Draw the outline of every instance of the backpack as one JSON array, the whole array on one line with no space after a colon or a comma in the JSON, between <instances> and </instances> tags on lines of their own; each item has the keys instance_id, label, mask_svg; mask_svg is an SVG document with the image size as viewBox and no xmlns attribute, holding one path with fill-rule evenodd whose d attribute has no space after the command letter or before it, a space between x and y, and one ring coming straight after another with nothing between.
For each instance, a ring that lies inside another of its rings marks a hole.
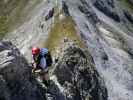
<instances>
[{"instance_id":1,"label":"backpack","mask_svg":"<svg viewBox=\"0 0 133 100\"><path fill-rule=\"evenodd\" d=\"M51 54L50 53L47 48L42 48L40 51L40 60L43 56L46 60L46 62L47 66L51 66L53 61L52 60Z\"/></svg>"}]
</instances>

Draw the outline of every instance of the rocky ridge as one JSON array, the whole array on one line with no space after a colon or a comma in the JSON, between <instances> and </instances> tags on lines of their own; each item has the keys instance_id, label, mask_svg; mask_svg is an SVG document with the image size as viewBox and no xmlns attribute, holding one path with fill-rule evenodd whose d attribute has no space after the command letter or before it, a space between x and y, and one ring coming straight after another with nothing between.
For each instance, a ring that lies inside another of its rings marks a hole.
<instances>
[{"instance_id":1,"label":"rocky ridge","mask_svg":"<svg viewBox=\"0 0 133 100\"><path fill-rule=\"evenodd\" d=\"M64 49L62 49L62 53L58 55L58 61L54 64L50 74L51 78L50 86L47 89L41 86L38 81L37 82L31 73L31 69L29 65L25 59L20 53L16 47L14 46L9 42L1 42L0 45L0 55L1 59L0 64L1 65L0 70L0 82L1 80L0 86L1 88L0 93L2 93L2 95L0 95L0 99L5 100L57 100L107 100L108 94L103 79L99 75L95 68L95 65L91 56L88 51L85 51L81 49L72 42L69 42L63 43Z\"/></svg>"},{"instance_id":2,"label":"rocky ridge","mask_svg":"<svg viewBox=\"0 0 133 100\"><path fill-rule=\"evenodd\" d=\"M37 82L33 78L30 72L30 67L29 67L27 62L25 58L20 53L18 49L10 42L0 42L0 94L1 92L0 99L3 100L45 100L45 96L44 98L42 94L41 95L40 89L37 84Z\"/></svg>"}]
</instances>

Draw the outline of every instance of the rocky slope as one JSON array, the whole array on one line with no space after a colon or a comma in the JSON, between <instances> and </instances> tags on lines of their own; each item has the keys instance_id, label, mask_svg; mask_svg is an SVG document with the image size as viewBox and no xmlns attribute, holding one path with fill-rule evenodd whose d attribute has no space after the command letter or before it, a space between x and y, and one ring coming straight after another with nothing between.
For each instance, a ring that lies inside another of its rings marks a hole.
<instances>
[{"instance_id":1,"label":"rocky slope","mask_svg":"<svg viewBox=\"0 0 133 100\"><path fill-rule=\"evenodd\" d=\"M53 17L46 21L45 18L49 13L50 10L54 7L55 7L55 1L48 2L47 0L41 0L41 4L40 2L30 13L30 10L28 15L30 15L31 16L29 20L27 20L22 24L21 25L21 26L14 30L6 34L6 37L5 35L4 40L12 41L12 43L18 47L20 49L21 53L23 53L26 57L29 60L27 61L31 61L31 53L30 51L32 46L40 46L40 47L44 46L44 41L46 41L46 39L54 21L54 18Z\"/></svg>"},{"instance_id":2,"label":"rocky slope","mask_svg":"<svg viewBox=\"0 0 133 100\"><path fill-rule=\"evenodd\" d=\"M26 60L20 53L18 49L10 42L0 42L0 76L0 91L1 95L0 96L0 100L45 100L45 95L44 97L41 91L40 93L41 89L34 78L32 77L30 69Z\"/></svg>"},{"instance_id":3,"label":"rocky slope","mask_svg":"<svg viewBox=\"0 0 133 100\"><path fill-rule=\"evenodd\" d=\"M62 50L62 54L58 54L58 61L54 64L51 75L51 84L48 88L48 90L46 93L46 88L42 87L39 84L35 79L30 72L30 67L24 57L20 53L18 49L13 45L9 42L1 42L0 45L0 57L2 58L0 61L0 89L1 87L0 92L1 93L0 98L2 100L50 100L107 100L108 94L103 80L99 75L95 68L95 66L92 58L88 51L85 51L81 49L75 45L71 42L63 43L62 47L66 47Z\"/></svg>"},{"instance_id":4,"label":"rocky slope","mask_svg":"<svg viewBox=\"0 0 133 100\"><path fill-rule=\"evenodd\" d=\"M72 15L77 25L77 28L81 36L85 41L88 46L93 58L96 65L97 70L104 76L104 79L107 87L109 98L107 99L112 100L120 100L118 99L125 100L132 100L132 96L133 92L132 87L132 74L132 65L133 67L132 58L132 52L133 48L131 41L133 40L132 35L132 23L131 19L132 19L131 15L132 17L131 7L129 11L125 6L120 3L122 1L108 0L92 0L94 1L89 0L85 0L73 1L67 0L66 2L68 6L70 14ZM127 14L125 17L125 12L126 10L129 15L127 18Z\"/></svg>"},{"instance_id":5,"label":"rocky slope","mask_svg":"<svg viewBox=\"0 0 133 100\"><path fill-rule=\"evenodd\" d=\"M36 7L38 3L39 4L41 0L1 0L0 3L0 40L1 38L1 37L5 35L5 33L12 31L17 28L25 22L25 21L30 19L32 15L32 10L33 12Z\"/></svg>"},{"instance_id":6,"label":"rocky slope","mask_svg":"<svg viewBox=\"0 0 133 100\"><path fill-rule=\"evenodd\" d=\"M32 12L32 17L23 24L18 28L12 32L5 36L4 40L12 41L12 43L16 45L29 61L31 57L30 51L30 47L34 45L39 45L43 46L44 43L49 33L50 29L54 27L54 25L58 25L56 19L58 17L62 16L62 14L66 16L65 18L71 17L73 19L76 30L76 34L80 35L83 41L88 48L93 59L96 67L96 69L103 78L104 79L108 94L108 100L132 100L133 96L132 97L133 91L132 85L133 81L133 44L132 45L133 38L133 34L132 36L133 30L133 7L132 0L62 0L48 0L49 1L42 0L40 4ZM48 11L53 8L56 8L54 16L49 20L45 22L45 16L50 12ZM67 27L69 30L70 28L68 25ZM65 29L64 25L63 23L62 25ZM59 36L63 34L59 33ZM59 30L61 28L56 28ZM64 12L65 14L61 13ZM59 32L61 31L56 31ZM61 38L62 41L62 36ZM50 39L52 38L47 38Z\"/></svg>"},{"instance_id":7,"label":"rocky slope","mask_svg":"<svg viewBox=\"0 0 133 100\"><path fill-rule=\"evenodd\" d=\"M95 68L95 63L94 65L93 59L88 50L83 50L77 46L77 45L72 42L65 42L67 43L63 43L59 50L59 51L63 51L59 54L56 54L61 56L58 56L58 60L52 74L56 76L63 94L67 100L107 100L108 96L108 95L105 84L103 80ZM64 100L66 100L65 99L61 99ZM63 47L65 48L62 48Z\"/></svg>"}]
</instances>

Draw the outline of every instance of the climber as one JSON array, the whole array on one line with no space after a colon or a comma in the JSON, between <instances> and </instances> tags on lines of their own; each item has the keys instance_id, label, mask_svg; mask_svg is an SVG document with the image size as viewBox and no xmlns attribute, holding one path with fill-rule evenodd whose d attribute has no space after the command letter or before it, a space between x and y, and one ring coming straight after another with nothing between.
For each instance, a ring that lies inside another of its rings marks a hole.
<instances>
[{"instance_id":1,"label":"climber","mask_svg":"<svg viewBox=\"0 0 133 100\"><path fill-rule=\"evenodd\" d=\"M49 85L50 79L49 81L48 67L52 65L52 58L50 54L50 53L47 48L41 48L41 49L37 47L33 47L32 50L32 55L33 59L32 64L33 68L32 69L32 73L39 73L39 74L41 78L43 83L47 86Z\"/></svg>"}]
</instances>

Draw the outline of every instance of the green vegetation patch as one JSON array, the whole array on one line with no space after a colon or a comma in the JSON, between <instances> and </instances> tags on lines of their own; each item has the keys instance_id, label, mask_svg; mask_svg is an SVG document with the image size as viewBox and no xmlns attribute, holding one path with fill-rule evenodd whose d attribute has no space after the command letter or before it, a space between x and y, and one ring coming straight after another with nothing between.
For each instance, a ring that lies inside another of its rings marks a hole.
<instances>
[{"instance_id":1,"label":"green vegetation patch","mask_svg":"<svg viewBox=\"0 0 133 100\"><path fill-rule=\"evenodd\" d=\"M65 37L76 42L80 47L84 47L83 43L82 43L81 39L77 34L75 27L75 24L71 17L67 17L62 20L58 20L60 19L56 18L57 19L54 25L54 26L51 30L47 39L46 44L45 42L45 47L49 48L50 51L52 51L57 47L59 46L61 42Z\"/></svg>"},{"instance_id":2,"label":"green vegetation patch","mask_svg":"<svg viewBox=\"0 0 133 100\"><path fill-rule=\"evenodd\" d=\"M27 18L31 18L29 17L27 16L30 16L29 12L31 12L35 7L35 6L41 2L41 0L9 0L6 2L3 0L1 0L0 3L0 40L7 32L12 31L17 28L27 20Z\"/></svg>"},{"instance_id":3,"label":"green vegetation patch","mask_svg":"<svg viewBox=\"0 0 133 100\"><path fill-rule=\"evenodd\" d=\"M30 17L30 14L29 13L35 8L37 4L39 4L41 0L15 0L17 1L13 0L15 1L9 4L10 8L12 8L11 12L10 9L9 10L7 6L6 10L7 14L9 11L9 17L10 15L9 19L10 23L9 21L9 27L10 25L9 30L10 30L14 29L18 27L25 22L29 15ZM14 24L13 26L11 25Z\"/></svg>"},{"instance_id":4,"label":"green vegetation patch","mask_svg":"<svg viewBox=\"0 0 133 100\"><path fill-rule=\"evenodd\" d=\"M8 17L6 16L0 16L0 40L5 34L6 32L7 34L8 28L8 23L7 25L8 21Z\"/></svg>"},{"instance_id":5,"label":"green vegetation patch","mask_svg":"<svg viewBox=\"0 0 133 100\"><path fill-rule=\"evenodd\" d=\"M128 0L121 0L120 2L122 5L123 6L129 11L133 13L133 4Z\"/></svg>"}]
</instances>

